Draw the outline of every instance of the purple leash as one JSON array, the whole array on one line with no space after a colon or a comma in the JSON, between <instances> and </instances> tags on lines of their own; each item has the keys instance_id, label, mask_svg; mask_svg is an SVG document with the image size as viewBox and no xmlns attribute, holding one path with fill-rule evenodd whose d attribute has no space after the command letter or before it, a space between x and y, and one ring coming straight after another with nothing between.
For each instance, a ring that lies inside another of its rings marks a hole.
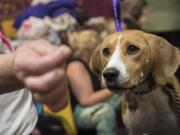
<instances>
[{"instance_id":1,"label":"purple leash","mask_svg":"<svg viewBox=\"0 0 180 135\"><path fill-rule=\"evenodd\" d=\"M113 4L114 18L116 30L117 32L121 32L122 31L121 20L121 9L120 5L121 7L120 2L122 0L112 0Z\"/></svg>"}]
</instances>

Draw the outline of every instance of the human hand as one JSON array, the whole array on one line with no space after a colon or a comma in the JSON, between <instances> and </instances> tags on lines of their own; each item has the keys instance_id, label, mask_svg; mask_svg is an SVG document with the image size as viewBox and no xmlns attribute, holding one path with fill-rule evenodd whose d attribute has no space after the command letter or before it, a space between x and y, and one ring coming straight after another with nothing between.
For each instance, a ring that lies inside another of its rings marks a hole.
<instances>
[{"instance_id":1,"label":"human hand","mask_svg":"<svg viewBox=\"0 0 180 135\"><path fill-rule=\"evenodd\" d=\"M65 71L66 61L71 55L71 51L68 47L64 46L58 47L53 46L47 42L43 40L37 40L39 41L29 42L25 43L22 47L18 48L14 54L14 58L13 62L14 70L15 74L20 81L22 81L26 88L27 87L31 91L33 95L36 100L45 104L53 111L58 111L66 105L68 101L68 90L67 79Z\"/></svg>"}]
</instances>

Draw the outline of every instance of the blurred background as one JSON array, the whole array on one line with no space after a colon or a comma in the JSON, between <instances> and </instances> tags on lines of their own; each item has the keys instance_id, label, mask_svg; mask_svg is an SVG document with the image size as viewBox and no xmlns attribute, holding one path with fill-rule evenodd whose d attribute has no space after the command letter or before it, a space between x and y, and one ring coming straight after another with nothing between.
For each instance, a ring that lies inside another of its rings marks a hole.
<instances>
[{"instance_id":1,"label":"blurred background","mask_svg":"<svg viewBox=\"0 0 180 135\"><path fill-rule=\"evenodd\" d=\"M73 51L73 57L77 57L81 59L88 69L90 73L88 65L90 56L94 48L108 35L115 32L113 12L112 0L0 0L0 29L9 39L12 45L16 48L22 45L23 42L30 40L45 39L57 46L64 44L68 45ZM122 124L120 112L120 95L112 95L108 100L84 108L78 101L77 97L73 98L73 92L72 94L73 88L70 83L70 101L66 108L57 113L53 113L44 105L41 106L44 113L40 115L36 130L36 135L86 135L127 135L126 130ZM180 11L180 0L123 0L121 3L121 23L123 30L134 29L138 29L164 37L175 46L179 47L180 39L180 19L179 15ZM100 84L95 84L93 78L92 80L95 92L100 89Z\"/></svg>"}]
</instances>

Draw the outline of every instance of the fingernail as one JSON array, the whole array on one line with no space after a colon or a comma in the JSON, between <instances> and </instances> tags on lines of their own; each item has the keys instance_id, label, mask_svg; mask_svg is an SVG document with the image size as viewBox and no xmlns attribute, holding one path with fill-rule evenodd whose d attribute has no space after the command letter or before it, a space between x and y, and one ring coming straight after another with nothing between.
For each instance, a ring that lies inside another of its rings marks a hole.
<instances>
[{"instance_id":1,"label":"fingernail","mask_svg":"<svg viewBox=\"0 0 180 135\"><path fill-rule=\"evenodd\" d=\"M72 52L70 48L64 45L63 45L59 48L62 50L60 50L64 55L68 55L72 53L70 52Z\"/></svg>"}]
</instances>

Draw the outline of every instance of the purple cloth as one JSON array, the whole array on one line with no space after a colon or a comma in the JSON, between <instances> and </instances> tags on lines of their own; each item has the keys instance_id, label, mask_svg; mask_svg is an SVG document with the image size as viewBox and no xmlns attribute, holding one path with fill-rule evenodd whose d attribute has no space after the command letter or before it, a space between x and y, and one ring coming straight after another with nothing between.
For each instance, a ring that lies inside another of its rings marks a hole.
<instances>
[{"instance_id":1,"label":"purple cloth","mask_svg":"<svg viewBox=\"0 0 180 135\"><path fill-rule=\"evenodd\" d=\"M114 18L116 29L117 33L118 32L122 31L121 20L121 14L120 10L121 12L120 6L121 8L120 1L122 0L112 0L113 4Z\"/></svg>"},{"instance_id":2,"label":"purple cloth","mask_svg":"<svg viewBox=\"0 0 180 135\"><path fill-rule=\"evenodd\" d=\"M51 17L56 17L65 12L67 12L72 15L72 16L77 17L77 15L75 11L75 9L78 5L76 1L77 0L57 0L52 2L51 2L47 4L48 15Z\"/></svg>"},{"instance_id":3,"label":"purple cloth","mask_svg":"<svg viewBox=\"0 0 180 135\"><path fill-rule=\"evenodd\" d=\"M17 29L21 26L22 22L27 19L31 16L39 17L40 18L44 18L46 16L52 17L53 18L58 16L66 12L70 14L76 18L78 17L77 12L76 14L75 9L78 5L76 1L77 0L55 0L51 2L50 2L47 4L37 4L39 5L32 6L28 8L19 15L16 19L15 24L14 22L14 27Z\"/></svg>"}]
</instances>

